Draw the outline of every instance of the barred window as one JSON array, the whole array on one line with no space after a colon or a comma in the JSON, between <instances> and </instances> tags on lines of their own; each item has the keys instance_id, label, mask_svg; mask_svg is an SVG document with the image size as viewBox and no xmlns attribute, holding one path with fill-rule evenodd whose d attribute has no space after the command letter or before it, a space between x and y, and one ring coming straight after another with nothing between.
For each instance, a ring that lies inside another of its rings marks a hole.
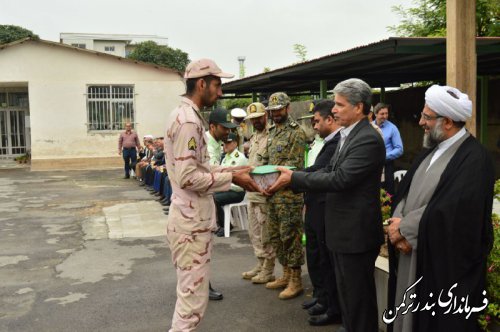
<instances>
[{"instance_id":1,"label":"barred window","mask_svg":"<svg viewBox=\"0 0 500 332\"><path fill-rule=\"evenodd\" d=\"M127 122L131 122L133 128L135 120L134 103L134 86L104 85L93 85L88 87L87 92L88 130L92 131L113 130L123 130Z\"/></svg>"}]
</instances>

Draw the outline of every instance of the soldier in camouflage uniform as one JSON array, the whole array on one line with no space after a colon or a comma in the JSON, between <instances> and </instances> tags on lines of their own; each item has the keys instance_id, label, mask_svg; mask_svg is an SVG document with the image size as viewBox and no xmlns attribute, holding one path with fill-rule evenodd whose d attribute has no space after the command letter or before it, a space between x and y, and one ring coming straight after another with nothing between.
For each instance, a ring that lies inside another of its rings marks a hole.
<instances>
[{"instance_id":1,"label":"soldier in camouflage uniform","mask_svg":"<svg viewBox=\"0 0 500 332\"><path fill-rule=\"evenodd\" d=\"M268 207L266 197L259 193L247 193L248 207L248 222L249 226L248 231L255 255L258 260L257 265L252 269L241 274L243 278L258 284L263 284L274 280L274 267L275 253L269 241L268 228ZM263 104L257 102L249 105L247 109L248 116L244 120L251 120L254 130L254 134L250 137L249 160L249 165L254 167L264 165L268 163L267 156L268 125L267 120L267 114Z\"/></svg>"},{"instance_id":2,"label":"soldier in camouflage uniform","mask_svg":"<svg viewBox=\"0 0 500 332\"><path fill-rule=\"evenodd\" d=\"M279 299L288 299L298 296L302 291L301 267L304 263L304 254L301 242L303 231L303 220L302 216L303 204L303 194L295 194L289 189L283 189L268 199L269 207L269 231L270 241L283 268L283 276L266 284L266 288L273 289L286 287L279 295ZM270 111L275 124L270 127L267 150L270 165L293 166L301 170L304 166L305 134L298 124L291 119L288 114L290 109L290 99L285 93L279 92L271 95L267 109Z\"/></svg>"},{"instance_id":3,"label":"soldier in camouflage uniform","mask_svg":"<svg viewBox=\"0 0 500 332\"><path fill-rule=\"evenodd\" d=\"M219 166L210 166L206 140L204 133L206 125L200 113L200 108L213 105L222 94L220 77L232 77L232 75L224 73L212 60L202 59L189 64L186 70L186 97L182 98L181 105L171 112L167 122L165 140L166 164L173 191L172 200L167 222L167 237L177 275L177 299L170 332L195 330L201 321L208 303L210 262L212 245L212 232L215 228L215 209L212 194L217 191L225 191L229 189L232 182L248 190L256 190L257 186L248 173L249 169L237 171Z\"/></svg>"}]
</instances>

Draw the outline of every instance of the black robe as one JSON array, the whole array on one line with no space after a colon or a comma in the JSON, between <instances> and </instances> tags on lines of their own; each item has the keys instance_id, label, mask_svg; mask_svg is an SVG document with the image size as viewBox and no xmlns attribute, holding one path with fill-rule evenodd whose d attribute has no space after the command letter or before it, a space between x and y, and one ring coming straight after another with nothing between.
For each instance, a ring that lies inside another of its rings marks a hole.
<instances>
[{"instance_id":1,"label":"black robe","mask_svg":"<svg viewBox=\"0 0 500 332\"><path fill-rule=\"evenodd\" d=\"M416 279L423 277L416 287L417 299L422 309L426 303L436 303L433 309L415 312L413 331L478 331L477 314L473 314L466 320L466 314L443 314L450 306L440 307L438 301L441 289L443 292L442 301L449 301L448 292L456 282L458 287L452 289L453 295L457 297L457 304L451 312L459 306L462 297L469 296L468 301L469 306L479 307L483 306L487 257L492 247L493 239L493 231L491 218L493 198L494 176L494 167L491 159L486 150L474 137L470 136L461 145L445 169L421 219L418 234L417 271ZM432 150L425 150L416 160L403 179L394 200L394 207L405 197L408 192L412 179L419 165ZM397 261L395 248L389 243L390 268L388 308L394 308L396 283ZM402 301L397 299L396 305ZM391 323L388 331L392 331ZM435 311L435 317L430 314ZM433 292L433 297L428 296Z\"/></svg>"}]
</instances>

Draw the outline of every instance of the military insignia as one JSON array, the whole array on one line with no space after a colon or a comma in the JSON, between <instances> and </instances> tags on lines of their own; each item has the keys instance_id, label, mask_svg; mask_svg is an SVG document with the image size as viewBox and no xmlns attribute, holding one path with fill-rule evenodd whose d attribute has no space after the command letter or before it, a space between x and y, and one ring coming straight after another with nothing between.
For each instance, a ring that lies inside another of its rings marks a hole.
<instances>
[{"instance_id":1,"label":"military insignia","mask_svg":"<svg viewBox=\"0 0 500 332\"><path fill-rule=\"evenodd\" d=\"M294 122L291 122L290 125L293 129L294 128L298 126L298 124Z\"/></svg>"},{"instance_id":2,"label":"military insignia","mask_svg":"<svg viewBox=\"0 0 500 332\"><path fill-rule=\"evenodd\" d=\"M282 152L282 147L283 146L279 145L277 147L277 152Z\"/></svg>"},{"instance_id":3,"label":"military insignia","mask_svg":"<svg viewBox=\"0 0 500 332\"><path fill-rule=\"evenodd\" d=\"M195 151L197 147L196 141L194 137L192 137L188 142L188 150L192 150Z\"/></svg>"},{"instance_id":4,"label":"military insignia","mask_svg":"<svg viewBox=\"0 0 500 332\"><path fill-rule=\"evenodd\" d=\"M254 113L257 112L256 106L252 104L253 105L250 105L249 111L250 113Z\"/></svg>"},{"instance_id":5,"label":"military insignia","mask_svg":"<svg viewBox=\"0 0 500 332\"><path fill-rule=\"evenodd\" d=\"M239 157L239 153L237 152L236 151L235 157L238 158Z\"/></svg>"},{"instance_id":6,"label":"military insignia","mask_svg":"<svg viewBox=\"0 0 500 332\"><path fill-rule=\"evenodd\" d=\"M279 104L278 99L279 98L275 95L273 96L272 97L270 101L272 104Z\"/></svg>"}]
</instances>

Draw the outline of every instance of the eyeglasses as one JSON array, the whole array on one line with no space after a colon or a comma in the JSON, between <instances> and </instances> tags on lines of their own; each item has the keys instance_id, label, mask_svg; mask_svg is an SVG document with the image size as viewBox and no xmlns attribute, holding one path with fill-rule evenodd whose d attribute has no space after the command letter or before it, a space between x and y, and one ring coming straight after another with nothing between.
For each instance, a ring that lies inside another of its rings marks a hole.
<instances>
[{"instance_id":1,"label":"eyeglasses","mask_svg":"<svg viewBox=\"0 0 500 332\"><path fill-rule=\"evenodd\" d=\"M421 118L422 118L427 121L435 120L439 118L443 118L443 116L437 115L438 116L433 116L426 114L423 112L421 112Z\"/></svg>"}]
</instances>

